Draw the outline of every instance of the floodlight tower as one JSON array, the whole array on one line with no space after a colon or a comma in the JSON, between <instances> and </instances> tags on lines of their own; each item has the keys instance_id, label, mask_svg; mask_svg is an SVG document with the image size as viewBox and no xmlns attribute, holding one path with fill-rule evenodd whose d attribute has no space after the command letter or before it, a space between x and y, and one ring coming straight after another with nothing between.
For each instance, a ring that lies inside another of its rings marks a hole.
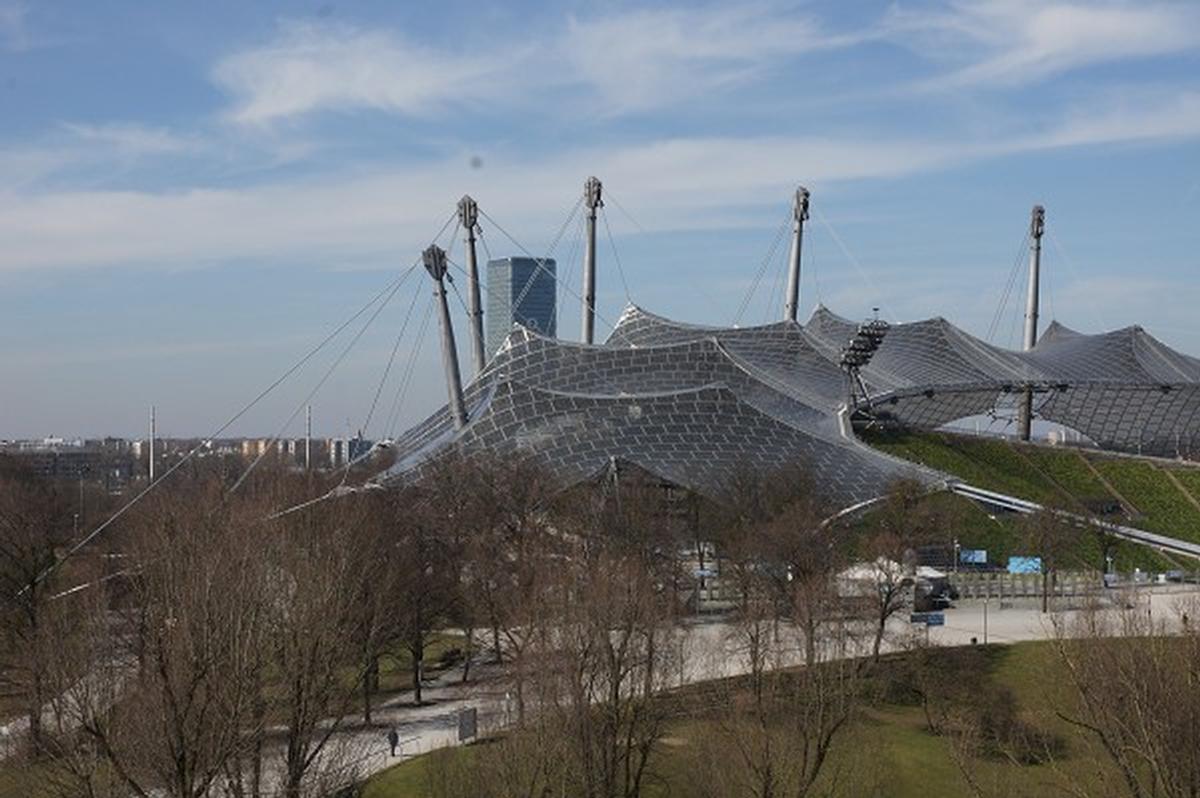
<instances>
[{"instance_id":1,"label":"floodlight tower","mask_svg":"<svg viewBox=\"0 0 1200 798\"><path fill-rule=\"evenodd\" d=\"M1041 242L1044 231L1045 212L1043 206L1037 204L1032 208L1030 227L1031 246L1029 274L1023 345L1025 351L1031 351L1036 344L1038 331L1039 293ZM1020 401L1018 417L1019 433L1021 440L1030 441L1031 433L1033 389L1026 385Z\"/></svg>"},{"instance_id":2,"label":"floodlight tower","mask_svg":"<svg viewBox=\"0 0 1200 798\"><path fill-rule=\"evenodd\" d=\"M870 410L870 397L866 385L861 376L861 369L869 363L881 345L889 329L889 324L877 316L859 325L854 335L843 349L839 361L841 367L847 376L847 408L852 411L859 409L859 395L864 403Z\"/></svg>"},{"instance_id":3,"label":"floodlight tower","mask_svg":"<svg viewBox=\"0 0 1200 798\"><path fill-rule=\"evenodd\" d=\"M478 206L471 196L463 196L458 205L458 214L460 222L466 233L468 282L468 309L473 358L476 374L482 372L486 363L486 358L483 333L482 310L476 248L476 231L478 224Z\"/></svg>"},{"instance_id":4,"label":"floodlight tower","mask_svg":"<svg viewBox=\"0 0 1200 798\"><path fill-rule=\"evenodd\" d=\"M601 181L594 176L587 179L584 189L584 203L586 210L586 245L583 274L582 341L586 344L592 344L594 336L595 306L596 235L597 209L603 206Z\"/></svg>"},{"instance_id":5,"label":"floodlight tower","mask_svg":"<svg viewBox=\"0 0 1200 798\"><path fill-rule=\"evenodd\" d=\"M447 277L447 263L445 251L436 245L432 245L423 252L423 263L435 283L434 296L438 303L442 342L443 361L446 374L449 399L449 407L457 430L466 425L466 416L461 377L453 331L449 311L444 281Z\"/></svg>"},{"instance_id":6,"label":"floodlight tower","mask_svg":"<svg viewBox=\"0 0 1200 798\"><path fill-rule=\"evenodd\" d=\"M809 203L810 191L801 185L795 192L793 207L793 233L789 264L789 275L785 308L785 320L797 321L800 281L801 249L804 223L809 217Z\"/></svg>"}]
</instances>

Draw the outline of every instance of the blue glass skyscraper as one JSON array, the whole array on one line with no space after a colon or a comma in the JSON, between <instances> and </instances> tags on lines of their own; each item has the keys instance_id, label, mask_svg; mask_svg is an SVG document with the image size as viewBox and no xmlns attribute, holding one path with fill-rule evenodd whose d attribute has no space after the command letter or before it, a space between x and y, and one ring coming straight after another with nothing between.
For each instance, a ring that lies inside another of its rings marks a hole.
<instances>
[{"instance_id":1,"label":"blue glass skyscraper","mask_svg":"<svg viewBox=\"0 0 1200 798\"><path fill-rule=\"evenodd\" d=\"M537 259L526 257L508 257L490 260L487 265L486 347L490 358L495 354L512 328L513 323L518 323L543 335L556 337L556 262L552 259Z\"/></svg>"}]
</instances>

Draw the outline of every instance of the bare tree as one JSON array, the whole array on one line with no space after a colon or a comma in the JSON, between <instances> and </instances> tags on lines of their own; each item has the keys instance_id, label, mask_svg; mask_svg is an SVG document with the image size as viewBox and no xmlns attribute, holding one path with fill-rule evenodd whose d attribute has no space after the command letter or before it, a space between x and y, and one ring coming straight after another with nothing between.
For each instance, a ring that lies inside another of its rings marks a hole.
<instances>
[{"instance_id":1,"label":"bare tree","mask_svg":"<svg viewBox=\"0 0 1200 798\"><path fill-rule=\"evenodd\" d=\"M1080 543L1084 534L1079 524L1066 520L1049 508L1023 517L1020 525L1025 543L1041 558L1042 587L1042 613L1049 612L1050 597L1056 586L1058 571L1077 556Z\"/></svg>"},{"instance_id":2,"label":"bare tree","mask_svg":"<svg viewBox=\"0 0 1200 798\"><path fill-rule=\"evenodd\" d=\"M1137 798L1194 796L1200 793L1200 639L1194 622L1196 603L1185 604L1166 617L1154 618L1146 605L1135 600L1120 608L1108 610L1095 605L1074 618L1056 620L1055 649L1071 685L1074 703L1060 708L1059 715L1095 739L1119 775L1119 783L1127 795Z\"/></svg>"},{"instance_id":3,"label":"bare tree","mask_svg":"<svg viewBox=\"0 0 1200 798\"><path fill-rule=\"evenodd\" d=\"M730 629L747 676L716 683L703 693L706 706L727 706L697 743L696 779L687 784L689 794L706 795L748 794L762 797L809 794L825 770L832 745L850 720L857 698L862 662L855 659L862 651L856 623L842 611L834 578L841 561L833 532L821 522L826 513L804 473L792 470L783 474L740 473L730 485L724 507L729 519L722 535L723 571L736 586L739 598ZM787 668L802 660L803 668Z\"/></svg>"},{"instance_id":4,"label":"bare tree","mask_svg":"<svg viewBox=\"0 0 1200 798\"><path fill-rule=\"evenodd\" d=\"M413 488L391 492L388 497L388 515L394 532L398 555L395 561L394 588L391 604L397 626L399 644L408 654L412 669L413 701L419 705L423 699L422 685L425 655L431 636L446 620L459 599L458 582L460 561L455 548L457 519L451 508L439 502L440 486L426 483Z\"/></svg>"},{"instance_id":5,"label":"bare tree","mask_svg":"<svg viewBox=\"0 0 1200 798\"><path fill-rule=\"evenodd\" d=\"M380 662L384 655L396 645L401 632L400 615L394 605L398 588L397 583L402 552L397 542L388 499L373 493L357 497L353 501L360 505L355 510L352 522L356 528L352 544L357 548L356 569L352 576L356 593L352 602L355 619L352 627L362 675L360 684L363 722L372 723L372 703L380 683Z\"/></svg>"},{"instance_id":6,"label":"bare tree","mask_svg":"<svg viewBox=\"0 0 1200 798\"><path fill-rule=\"evenodd\" d=\"M216 487L208 485L151 500L135 531L133 551L140 570L133 592L134 620L127 628L137 630L134 644L141 666L113 702L90 703L81 724L89 745L99 752L131 793L141 796L164 794L181 798L200 798L207 795L243 743L242 724L250 718L262 642L262 571L253 536L247 533L241 507L219 503ZM196 512L204 504L215 507L210 513Z\"/></svg>"},{"instance_id":7,"label":"bare tree","mask_svg":"<svg viewBox=\"0 0 1200 798\"><path fill-rule=\"evenodd\" d=\"M619 480L606 479L565 493L539 515L544 527L524 530L523 542L511 549L515 602L500 604L514 668L526 667L519 677L519 696L523 696L522 723L498 744L480 749L469 772L439 766L431 790L438 795L588 796L592 798L635 798L645 790L649 763L669 715L655 696L672 682L680 646L676 595L665 576L675 551L663 548L663 528L671 525L661 484L630 471Z\"/></svg>"},{"instance_id":8,"label":"bare tree","mask_svg":"<svg viewBox=\"0 0 1200 798\"><path fill-rule=\"evenodd\" d=\"M864 577L870 588L867 592L869 616L874 627L872 659L878 661L889 620L911 605L914 581L915 548L939 537L939 527L944 524L943 519L924 502L925 491L918 483L900 479L890 487L886 500L879 514L879 526L867 539L860 552L865 558Z\"/></svg>"},{"instance_id":9,"label":"bare tree","mask_svg":"<svg viewBox=\"0 0 1200 798\"><path fill-rule=\"evenodd\" d=\"M49 599L63 582L49 571L57 562L57 548L68 540L70 528L61 496L52 484L36 478L5 458L0 458L0 683L12 694L20 696L27 724L30 753L36 757L44 753L43 712L45 704L63 686L51 683L52 663L59 643L49 631L49 613L56 611Z\"/></svg>"},{"instance_id":10,"label":"bare tree","mask_svg":"<svg viewBox=\"0 0 1200 798\"><path fill-rule=\"evenodd\" d=\"M688 795L715 796L746 794L762 798L812 795L820 783L834 783L837 774L827 769L833 747L850 724L861 693L865 665L862 642L854 624L831 617L821 624L814 663L810 665L766 671L759 676L720 682L704 693L704 705L710 720L696 742L686 787ZM721 707L714 717L713 707Z\"/></svg>"}]
</instances>

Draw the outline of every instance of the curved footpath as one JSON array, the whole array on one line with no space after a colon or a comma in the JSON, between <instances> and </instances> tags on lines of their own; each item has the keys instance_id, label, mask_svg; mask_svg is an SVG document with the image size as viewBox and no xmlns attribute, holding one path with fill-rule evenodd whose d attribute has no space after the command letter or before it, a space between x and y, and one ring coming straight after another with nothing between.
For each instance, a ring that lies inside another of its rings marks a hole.
<instances>
[{"instance_id":1,"label":"curved footpath","mask_svg":"<svg viewBox=\"0 0 1200 798\"><path fill-rule=\"evenodd\" d=\"M390 700L374 711L375 724L365 728L357 719L331 742L329 755L364 778L409 758L458 743L458 713L469 708L477 709L480 732L485 734L505 728L513 714L511 701L506 701L507 680L503 667L474 663L471 683L461 684L461 666L446 670L424 688L430 704L413 708L406 694ZM985 615L988 643L1001 644L1050 639L1054 636L1053 616L1068 622L1079 610L1067 609L1043 615L1039 599L1018 599L1010 601L967 599L945 612L945 626L928 628L930 645L958 646L984 642ZM688 622L680 642L680 667L672 680L672 687L741 674L747 669L732 637L733 627L724 619L698 619ZM1181 611L1200 619L1200 587L1156 584L1125 593L1156 618L1176 625ZM904 649L917 633L924 637L924 627L913 628L905 611L890 621L883 650L894 651ZM396 728L402 741L400 757L389 757L387 729ZM797 645L794 656L782 664L791 664L802 659ZM1068 599L1056 599L1061 608Z\"/></svg>"},{"instance_id":2,"label":"curved footpath","mask_svg":"<svg viewBox=\"0 0 1200 798\"><path fill-rule=\"evenodd\" d=\"M476 709L480 733L487 734L507 727L516 713L509 695L511 687L505 667L478 661L472 664L472 681L462 683L462 665L447 669L425 682L425 704L413 707L408 692L394 697L373 709L373 724L365 725L358 713L342 718L342 729L331 739L322 756L326 770L343 771L347 779L364 779L402 761L433 750L458 744L458 717L463 710ZM928 628L929 644L941 646L963 646L973 642L999 644L1049 639L1055 635L1052 618L1068 621L1079 611L1073 608L1043 615L1038 598L1006 601L967 599L945 612L945 625ZM689 619L678 641L677 669L671 673L669 688L746 673L747 666L734 637L735 627L724 618ZM1200 587L1154 584L1107 596L1124 597L1170 627L1177 627L1183 611L1200 620ZM902 650L911 644L915 635L925 636L925 628L911 625L906 611L891 619L884 643L884 651ZM0 727L0 762L24 732L24 718ZM780 667L797 663L803 658L798 639L777 662ZM391 728L397 729L401 742L397 757L391 757L387 737ZM268 791L280 789L278 770L270 769ZM281 763L284 751L277 742L267 760ZM868 640L853 654L869 655ZM1069 599L1055 599L1062 608Z\"/></svg>"}]
</instances>

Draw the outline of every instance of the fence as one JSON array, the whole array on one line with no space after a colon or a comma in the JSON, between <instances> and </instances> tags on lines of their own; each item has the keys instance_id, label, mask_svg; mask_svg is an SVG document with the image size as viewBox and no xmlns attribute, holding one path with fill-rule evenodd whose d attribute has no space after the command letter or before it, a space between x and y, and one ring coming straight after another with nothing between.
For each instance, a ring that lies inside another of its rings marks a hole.
<instances>
[{"instance_id":1,"label":"fence","mask_svg":"<svg viewBox=\"0 0 1200 798\"><path fill-rule=\"evenodd\" d=\"M1050 587L1052 596L1073 597L1094 592L1103 586L1100 574L1069 572L1059 573L1053 581L1043 579L1043 574L1010 574L1005 572L961 573L951 575L951 581L958 590L961 598L993 598L998 599L1042 596L1044 585Z\"/></svg>"}]
</instances>

